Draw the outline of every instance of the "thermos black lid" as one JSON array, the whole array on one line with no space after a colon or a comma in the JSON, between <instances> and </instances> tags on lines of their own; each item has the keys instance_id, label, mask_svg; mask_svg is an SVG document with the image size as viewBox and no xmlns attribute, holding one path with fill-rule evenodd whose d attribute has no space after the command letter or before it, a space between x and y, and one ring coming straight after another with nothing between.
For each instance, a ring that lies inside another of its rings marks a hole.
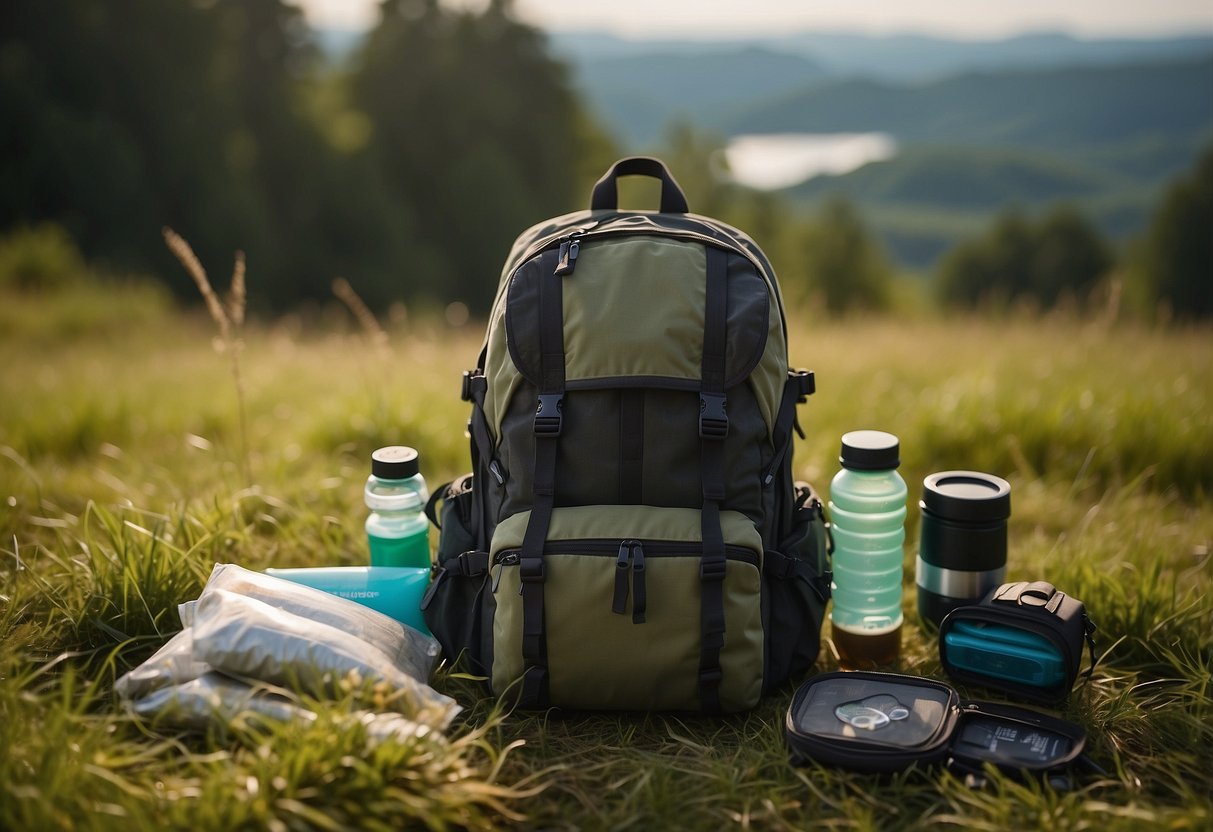
<instances>
[{"instance_id":1,"label":"thermos black lid","mask_svg":"<svg viewBox=\"0 0 1213 832\"><path fill-rule=\"evenodd\" d=\"M372 475L380 479L393 480L407 479L419 473L419 454L415 449L405 446L389 446L375 450L372 454Z\"/></svg>"},{"instance_id":2,"label":"thermos black lid","mask_svg":"<svg viewBox=\"0 0 1213 832\"><path fill-rule=\"evenodd\" d=\"M896 436L886 432L871 430L851 431L843 435L839 462L845 468L864 471L891 470L899 467L899 441Z\"/></svg>"},{"instance_id":3,"label":"thermos black lid","mask_svg":"<svg viewBox=\"0 0 1213 832\"><path fill-rule=\"evenodd\" d=\"M1006 480L986 473L967 471L947 471L928 475L924 480L922 508L942 518L965 522L989 522L1006 520L1010 515L1010 485Z\"/></svg>"}]
</instances>

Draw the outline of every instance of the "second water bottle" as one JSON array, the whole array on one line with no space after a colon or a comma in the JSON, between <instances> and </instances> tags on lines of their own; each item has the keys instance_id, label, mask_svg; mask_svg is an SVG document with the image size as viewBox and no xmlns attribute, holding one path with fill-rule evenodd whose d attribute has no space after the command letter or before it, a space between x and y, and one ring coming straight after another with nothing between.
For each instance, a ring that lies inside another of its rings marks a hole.
<instances>
[{"instance_id":1,"label":"second water bottle","mask_svg":"<svg viewBox=\"0 0 1213 832\"><path fill-rule=\"evenodd\" d=\"M894 664L900 654L901 607L907 488L899 473L899 441L893 434L865 429L843 435L840 459L842 468L831 483L829 504L834 545L831 625L833 642L844 670Z\"/></svg>"}]
</instances>

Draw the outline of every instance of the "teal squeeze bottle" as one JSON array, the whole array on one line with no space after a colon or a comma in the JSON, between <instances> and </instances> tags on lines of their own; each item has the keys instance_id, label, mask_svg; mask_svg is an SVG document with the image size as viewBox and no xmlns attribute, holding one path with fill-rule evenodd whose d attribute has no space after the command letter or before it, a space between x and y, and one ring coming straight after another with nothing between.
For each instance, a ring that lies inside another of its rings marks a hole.
<instances>
[{"instance_id":1,"label":"teal squeeze bottle","mask_svg":"<svg viewBox=\"0 0 1213 832\"><path fill-rule=\"evenodd\" d=\"M428 535L428 521L423 510L429 495L425 481L420 473L418 452L412 448L401 446L389 446L372 452L372 472L365 485L365 503L371 511L366 521L371 566L404 567L429 567L431 562Z\"/></svg>"},{"instance_id":2,"label":"teal squeeze bottle","mask_svg":"<svg viewBox=\"0 0 1213 832\"><path fill-rule=\"evenodd\" d=\"M899 439L882 431L862 430L843 435L840 459L842 468L831 482L829 507L834 545L831 625L832 638L844 670L893 664L899 658L903 616L901 608L907 486L896 470L899 465Z\"/></svg>"}]
</instances>

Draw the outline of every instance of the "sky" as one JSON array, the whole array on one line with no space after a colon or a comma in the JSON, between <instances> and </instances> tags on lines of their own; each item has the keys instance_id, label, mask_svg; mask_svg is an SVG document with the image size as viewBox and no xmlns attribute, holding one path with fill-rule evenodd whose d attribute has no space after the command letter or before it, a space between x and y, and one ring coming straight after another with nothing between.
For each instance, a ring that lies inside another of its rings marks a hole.
<instances>
[{"instance_id":1,"label":"sky","mask_svg":"<svg viewBox=\"0 0 1213 832\"><path fill-rule=\"evenodd\" d=\"M634 39L683 38L705 39L774 34L810 29L843 30L875 35L912 32L972 39L997 38L1028 31L1055 30L1082 37L1150 37L1188 32L1213 33L1213 0L1018 0L1012 3L990 3L979 0L841 0L747 0L743 2L715 2L711 0L515 0L518 17L549 31L603 30ZM378 0L296 0L315 25L354 29L370 27L377 18ZM476 7L485 0L446 0L448 5Z\"/></svg>"}]
</instances>

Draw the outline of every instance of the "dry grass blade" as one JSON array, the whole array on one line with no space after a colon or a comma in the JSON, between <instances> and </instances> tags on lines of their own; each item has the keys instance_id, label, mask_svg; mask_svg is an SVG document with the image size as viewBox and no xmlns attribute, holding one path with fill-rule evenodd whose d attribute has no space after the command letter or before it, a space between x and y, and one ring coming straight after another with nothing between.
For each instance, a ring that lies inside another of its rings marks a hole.
<instances>
[{"instance_id":1,"label":"dry grass blade","mask_svg":"<svg viewBox=\"0 0 1213 832\"><path fill-rule=\"evenodd\" d=\"M245 274L245 259L242 251L236 252L229 293L230 315L211 285L205 270L187 241L170 228L164 227L163 234L167 246L182 264L197 286L219 331L219 347L228 354L238 402L239 427L241 446L241 465L245 480L251 482L251 475L245 394L239 355L243 347L242 337L247 298Z\"/></svg>"},{"instance_id":2,"label":"dry grass blade","mask_svg":"<svg viewBox=\"0 0 1213 832\"><path fill-rule=\"evenodd\" d=\"M195 283L206 303L209 313L219 329L221 338L226 342L230 339L231 322L211 284L204 269L186 240L170 228L166 227L162 230L164 238L169 249L181 263ZM241 269L241 282L243 285L243 269Z\"/></svg>"},{"instance_id":3,"label":"dry grass blade","mask_svg":"<svg viewBox=\"0 0 1213 832\"><path fill-rule=\"evenodd\" d=\"M386 348L388 337L369 308L345 278L339 277L332 282L332 291L350 310L376 348Z\"/></svg>"},{"instance_id":4,"label":"dry grass blade","mask_svg":"<svg viewBox=\"0 0 1213 832\"><path fill-rule=\"evenodd\" d=\"M245 317L245 312L247 297L245 279L245 256L243 252L238 250L235 255L235 260L230 287L230 295L229 306L232 322L238 331L242 329Z\"/></svg>"}]
</instances>

